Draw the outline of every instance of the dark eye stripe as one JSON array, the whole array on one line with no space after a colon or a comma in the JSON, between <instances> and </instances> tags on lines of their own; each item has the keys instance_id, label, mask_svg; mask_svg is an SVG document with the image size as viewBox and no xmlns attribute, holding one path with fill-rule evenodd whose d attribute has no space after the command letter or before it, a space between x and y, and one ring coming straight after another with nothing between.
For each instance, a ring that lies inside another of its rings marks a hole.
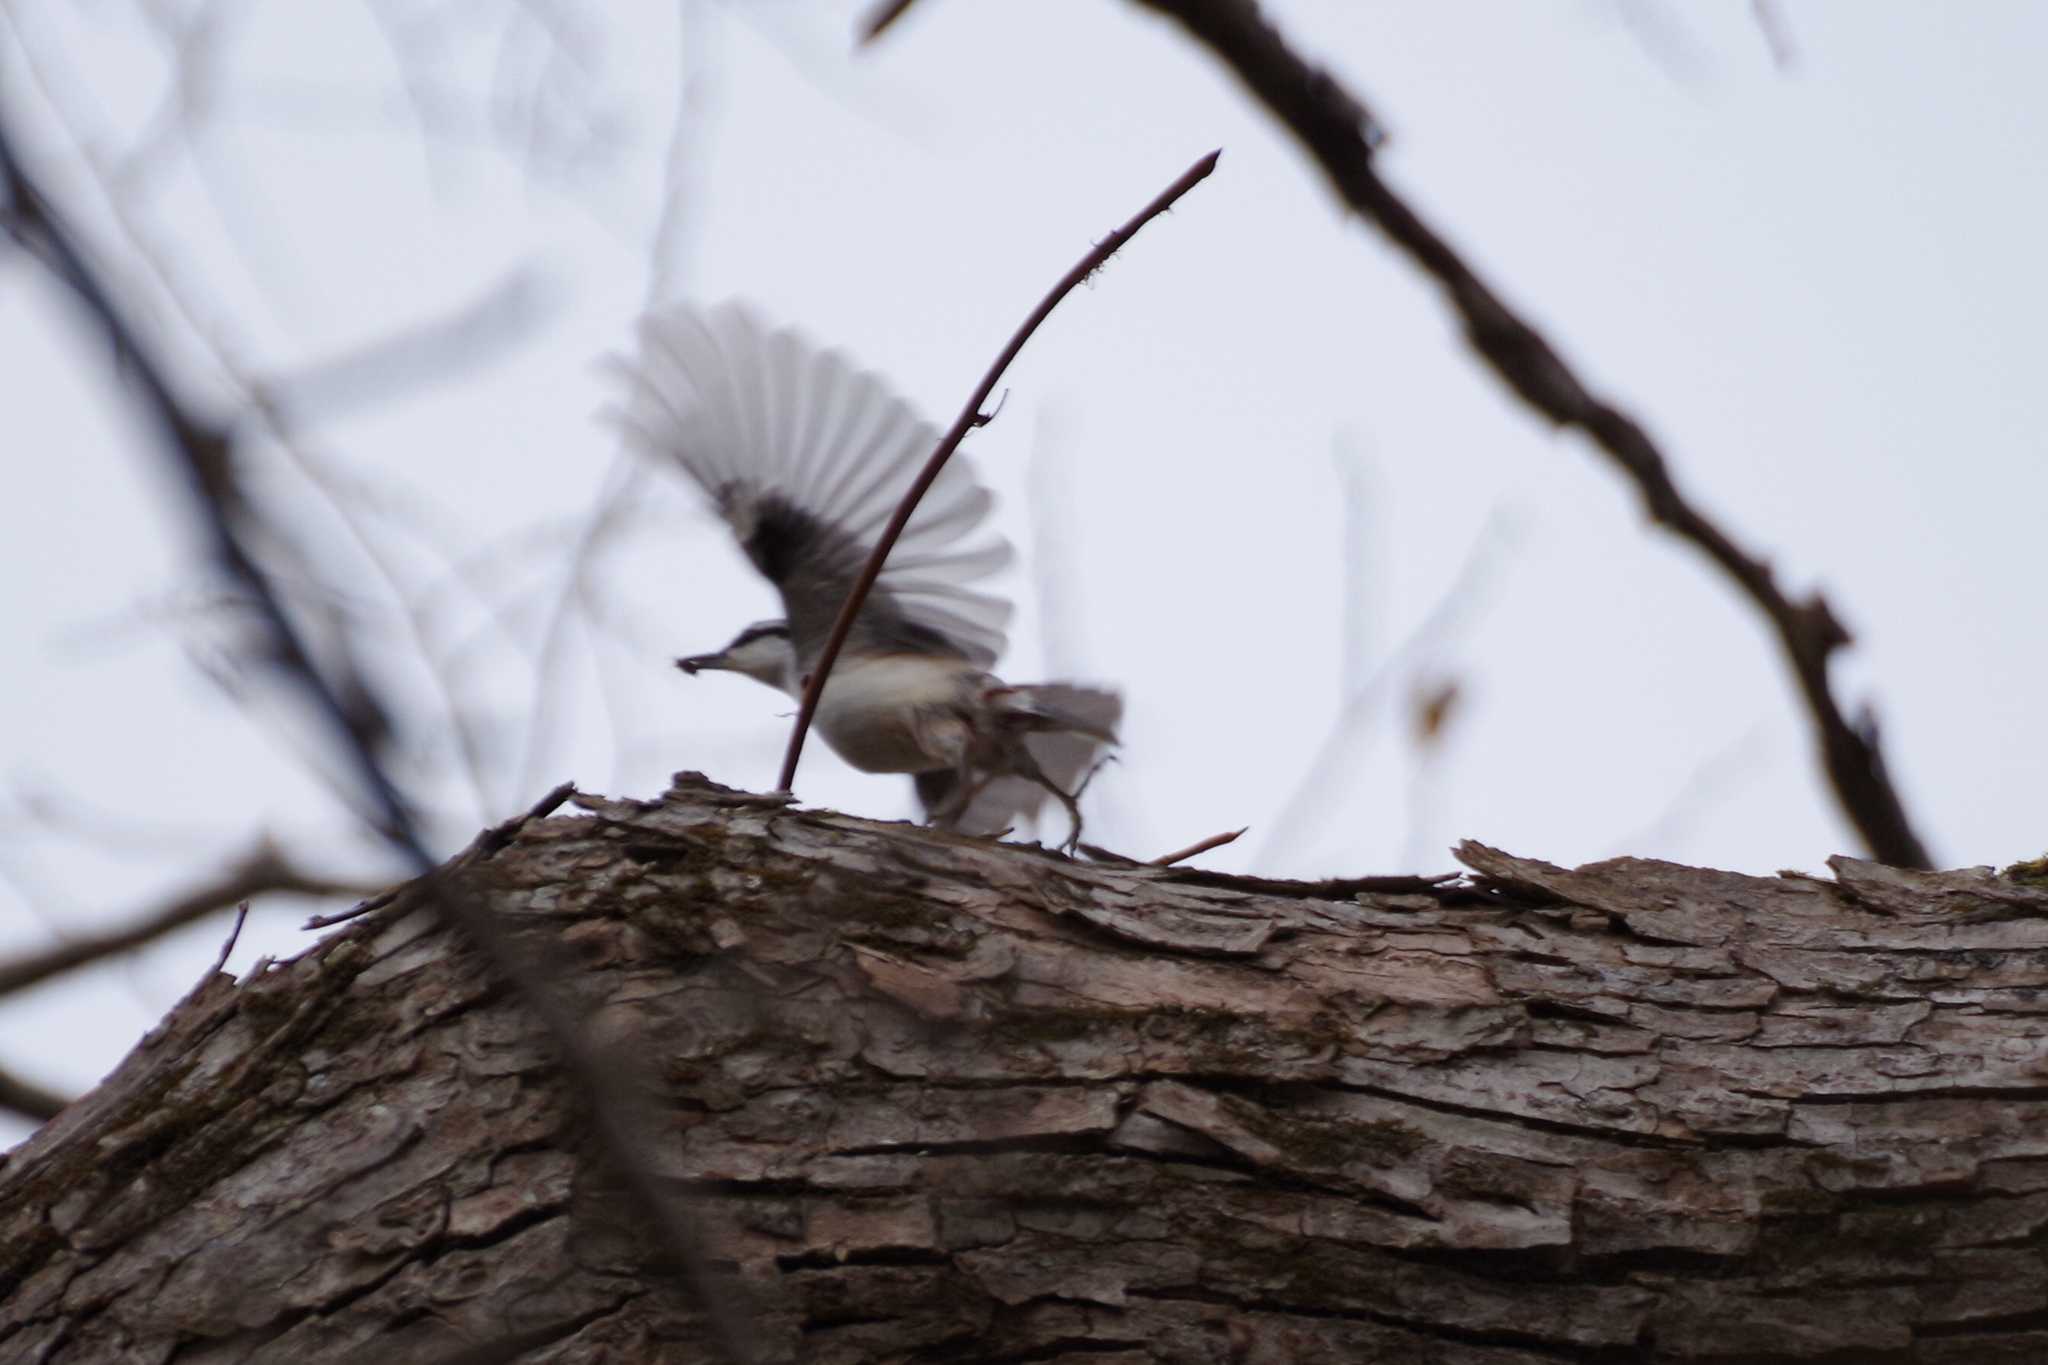
<instances>
[{"instance_id":1,"label":"dark eye stripe","mask_svg":"<svg viewBox=\"0 0 2048 1365\"><path fill-rule=\"evenodd\" d=\"M735 649L762 638L774 637L787 639L789 635L788 627L784 624L773 624L746 628L727 648Z\"/></svg>"}]
</instances>

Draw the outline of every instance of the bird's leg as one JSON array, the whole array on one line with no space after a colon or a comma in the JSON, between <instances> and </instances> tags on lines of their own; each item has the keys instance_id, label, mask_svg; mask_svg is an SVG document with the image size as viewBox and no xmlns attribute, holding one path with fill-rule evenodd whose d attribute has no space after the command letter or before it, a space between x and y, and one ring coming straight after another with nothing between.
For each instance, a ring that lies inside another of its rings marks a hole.
<instances>
[{"instance_id":1,"label":"bird's leg","mask_svg":"<svg viewBox=\"0 0 2048 1365\"><path fill-rule=\"evenodd\" d=\"M1060 847L1063 852L1072 854L1079 845L1083 826L1082 816L1077 800L1040 773L1031 774L1031 779L1053 794L1062 804L1071 820L1070 834Z\"/></svg>"},{"instance_id":2,"label":"bird's leg","mask_svg":"<svg viewBox=\"0 0 2048 1365\"><path fill-rule=\"evenodd\" d=\"M1079 847L1083 825L1081 811L1077 800L1048 780L1041 777L1040 782L1061 801L1071 820L1071 830L1067 839L1061 846L1061 850L1070 855Z\"/></svg>"},{"instance_id":3,"label":"bird's leg","mask_svg":"<svg viewBox=\"0 0 2048 1365\"><path fill-rule=\"evenodd\" d=\"M1014 745L1009 756L1013 772L1043 788L1059 800L1072 822L1069 837L1059 846L1063 852L1071 854L1079 845L1083 825L1083 821L1078 802L1078 793L1070 794L1053 782L1044 772L1026 746L1020 741ZM1081 785L1085 790L1085 778Z\"/></svg>"},{"instance_id":4,"label":"bird's leg","mask_svg":"<svg viewBox=\"0 0 2048 1365\"><path fill-rule=\"evenodd\" d=\"M1075 788L1072 794L1074 800L1078 801L1102 770L1109 765L1118 761L1115 754L1105 754L1092 765Z\"/></svg>"}]
</instances>

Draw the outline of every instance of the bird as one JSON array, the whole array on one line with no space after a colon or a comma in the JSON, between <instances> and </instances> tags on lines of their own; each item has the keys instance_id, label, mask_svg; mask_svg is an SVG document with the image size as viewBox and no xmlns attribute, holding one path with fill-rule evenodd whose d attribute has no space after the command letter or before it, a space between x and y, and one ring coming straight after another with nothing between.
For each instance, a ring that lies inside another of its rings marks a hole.
<instances>
[{"instance_id":1,"label":"bird","mask_svg":"<svg viewBox=\"0 0 2048 1365\"><path fill-rule=\"evenodd\" d=\"M777 588L784 615L747 625L721 649L675 660L684 673L731 672L800 698L840 609L891 514L938 442L938 432L878 376L791 328L772 326L744 302L708 307L676 302L649 312L638 325L636 356L616 361L624 392L610 413L629 444L688 475L722 517L752 565ZM954 454L911 517L850 630L820 697L813 726L850 765L866 772L908 774L930 824L996 837L1057 801L1071 822L1064 850L1078 847L1083 825L1078 794L1116 740L1124 703L1118 690L1073 682L1008 684L991 671L1004 648L1010 603L981 584L1011 561L1011 546L986 524L994 500L963 453Z\"/></svg>"}]
</instances>

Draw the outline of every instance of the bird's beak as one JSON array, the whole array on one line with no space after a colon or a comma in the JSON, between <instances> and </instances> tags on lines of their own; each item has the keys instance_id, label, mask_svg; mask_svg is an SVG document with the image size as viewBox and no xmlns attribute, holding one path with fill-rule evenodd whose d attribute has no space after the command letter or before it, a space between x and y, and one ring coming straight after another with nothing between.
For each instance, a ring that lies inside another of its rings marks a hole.
<instances>
[{"instance_id":1,"label":"bird's beak","mask_svg":"<svg viewBox=\"0 0 2048 1365\"><path fill-rule=\"evenodd\" d=\"M687 674L694 675L703 670L726 670L731 668L725 650L711 653L678 658L675 662L677 667Z\"/></svg>"}]
</instances>

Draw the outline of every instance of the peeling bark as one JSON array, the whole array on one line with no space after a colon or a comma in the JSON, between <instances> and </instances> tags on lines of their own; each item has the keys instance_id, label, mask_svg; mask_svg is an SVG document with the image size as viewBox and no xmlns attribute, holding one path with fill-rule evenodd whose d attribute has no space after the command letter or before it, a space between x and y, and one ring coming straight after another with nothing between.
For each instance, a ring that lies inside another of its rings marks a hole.
<instances>
[{"instance_id":1,"label":"peeling bark","mask_svg":"<svg viewBox=\"0 0 2048 1365\"><path fill-rule=\"evenodd\" d=\"M665 1129L659 1157L749 1309L762 1361L1428 1361L1456 1365L1631 1361L2048 1361L2048 891L1979 870L1926 875L1837 858L1832 876L1764 879L1624 858L1569 871L1466 843L1467 880L1298 884L1063 857L926 830L784 809L687 779L658 804L595 799L458 860L453 872L511 921L558 944L600 1037L651 1062ZM427 909L405 899L244 982L209 978L95 1091L45 1127L0 1168L0 1361L73 1365L437 1359L488 1343L529 1364L708 1361L693 1315L592 1163L539 1033Z\"/></svg>"}]
</instances>

